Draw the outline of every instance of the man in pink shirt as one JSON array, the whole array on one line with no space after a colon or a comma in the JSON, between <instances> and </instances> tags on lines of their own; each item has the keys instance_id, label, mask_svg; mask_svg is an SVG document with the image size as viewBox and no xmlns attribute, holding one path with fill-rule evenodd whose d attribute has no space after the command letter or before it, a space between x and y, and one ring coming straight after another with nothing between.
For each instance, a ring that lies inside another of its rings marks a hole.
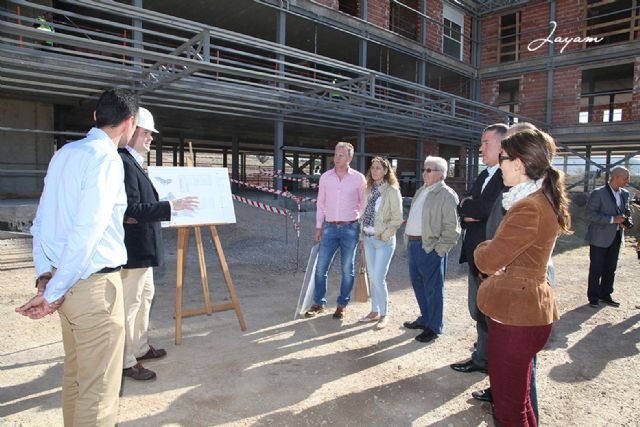
<instances>
[{"instance_id":1,"label":"man in pink shirt","mask_svg":"<svg viewBox=\"0 0 640 427\"><path fill-rule=\"evenodd\" d=\"M315 283L314 304L306 313L306 317L313 317L323 312L326 304L327 275L338 248L341 254L342 280L334 318L342 319L346 307L349 302L354 280L354 262L356 250L359 239L359 214L364 198L364 192L366 185L365 177L359 172L349 167L350 162L353 158L354 148L350 143L340 142L335 146L334 161L335 167L327 171L320 177L317 207L315 240L320 243L315 274Z\"/></svg>"}]
</instances>

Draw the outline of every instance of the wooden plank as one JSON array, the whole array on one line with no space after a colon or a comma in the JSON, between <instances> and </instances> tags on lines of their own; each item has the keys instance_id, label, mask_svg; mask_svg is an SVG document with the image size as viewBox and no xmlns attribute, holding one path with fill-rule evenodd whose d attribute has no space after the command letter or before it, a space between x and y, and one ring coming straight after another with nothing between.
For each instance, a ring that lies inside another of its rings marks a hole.
<instances>
[{"instance_id":1,"label":"wooden plank","mask_svg":"<svg viewBox=\"0 0 640 427\"><path fill-rule=\"evenodd\" d=\"M211 225L210 228L211 233L218 255L220 265L224 275L226 284L230 294L233 306L240 324L241 331L246 331L246 326L243 315L236 296L233 283L219 237L217 231L216 226Z\"/></svg>"},{"instance_id":2,"label":"wooden plank","mask_svg":"<svg viewBox=\"0 0 640 427\"><path fill-rule=\"evenodd\" d=\"M207 310L207 314L211 314L212 311L211 306L211 302L208 281L206 265L202 240L201 229L200 227L194 227L194 232L196 240L196 245L200 270L201 283L205 305L205 307Z\"/></svg>"},{"instance_id":3,"label":"wooden plank","mask_svg":"<svg viewBox=\"0 0 640 427\"><path fill-rule=\"evenodd\" d=\"M176 294L175 313L174 315L176 324L175 329L175 344L180 346L182 338L181 330L182 322L182 292L184 280L184 273L189 234L189 228L183 227L178 230L177 249L176 278Z\"/></svg>"},{"instance_id":4,"label":"wooden plank","mask_svg":"<svg viewBox=\"0 0 640 427\"><path fill-rule=\"evenodd\" d=\"M182 311L182 318L205 314L209 315L208 308L203 306L203 307L192 308L188 309ZM227 303L223 304L218 304L212 305L213 312L219 312L232 310L236 309L233 303Z\"/></svg>"}]
</instances>

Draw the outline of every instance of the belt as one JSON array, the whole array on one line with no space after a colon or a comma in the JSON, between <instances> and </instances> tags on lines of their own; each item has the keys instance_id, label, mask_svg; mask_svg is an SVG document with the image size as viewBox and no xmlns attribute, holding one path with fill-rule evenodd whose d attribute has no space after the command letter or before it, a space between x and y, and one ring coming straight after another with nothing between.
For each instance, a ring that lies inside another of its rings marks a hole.
<instances>
[{"instance_id":1,"label":"belt","mask_svg":"<svg viewBox=\"0 0 640 427\"><path fill-rule=\"evenodd\" d=\"M358 221L359 220L354 220L350 221L327 221L328 224L339 225L345 225L352 224Z\"/></svg>"},{"instance_id":2,"label":"belt","mask_svg":"<svg viewBox=\"0 0 640 427\"><path fill-rule=\"evenodd\" d=\"M95 273L96 274L105 274L120 271L122 267L120 266L116 267L107 267L103 268Z\"/></svg>"},{"instance_id":3,"label":"belt","mask_svg":"<svg viewBox=\"0 0 640 427\"><path fill-rule=\"evenodd\" d=\"M417 236L407 235L407 239L410 241L415 241L422 240L422 236Z\"/></svg>"}]
</instances>

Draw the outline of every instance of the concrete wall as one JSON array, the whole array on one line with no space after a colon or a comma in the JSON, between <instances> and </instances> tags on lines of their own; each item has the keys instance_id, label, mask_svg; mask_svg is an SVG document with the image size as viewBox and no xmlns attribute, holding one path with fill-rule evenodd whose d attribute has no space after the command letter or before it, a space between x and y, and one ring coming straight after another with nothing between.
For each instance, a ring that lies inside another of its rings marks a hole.
<instances>
[{"instance_id":1,"label":"concrete wall","mask_svg":"<svg viewBox=\"0 0 640 427\"><path fill-rule=\"evenodd\" d=\"M0 132L0 170L45 170L53 154L54 146L54 140L52 135L31 135L26 133ZM0 99L0 127L23 129L53 130L53 105L30 101L24 101L9 99ZM38 197L43 185L44 174L22 173L18 174L12 173L0 172L0 199L15 198L27 198Z\"/></svg>"}]
</instances>

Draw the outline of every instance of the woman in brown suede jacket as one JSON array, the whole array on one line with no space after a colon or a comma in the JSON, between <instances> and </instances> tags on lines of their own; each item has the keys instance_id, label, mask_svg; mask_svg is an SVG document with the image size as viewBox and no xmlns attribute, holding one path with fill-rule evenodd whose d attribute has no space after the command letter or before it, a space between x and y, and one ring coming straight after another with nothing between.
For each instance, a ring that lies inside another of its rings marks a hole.
<instances>
[{"instance_id":1,"label":"woman in brown suede jacket","mask_svg":"<svg viewBox=\"0 0 640 427\"><path fill-rule=\"evenodd\" d=\"M550 334L552 322L559 319L553 292L546 279L547 264L559 233L569 232L570 220L562 173L551 165L556 149L555 143L549 135L539 130L524 130L502 140L502 152L499 158L505 186L512 188L503 196L503 206L507 212L493 239L480 244L473 254L478 269L489 276L481 285L478 294L478 307L489 319L489 342L488 347L489 373L494 404L494 415L500 426L533 426L537 424L529 396L532 361L535 354L543 348Z\"/></svg>"}]
</instances>

